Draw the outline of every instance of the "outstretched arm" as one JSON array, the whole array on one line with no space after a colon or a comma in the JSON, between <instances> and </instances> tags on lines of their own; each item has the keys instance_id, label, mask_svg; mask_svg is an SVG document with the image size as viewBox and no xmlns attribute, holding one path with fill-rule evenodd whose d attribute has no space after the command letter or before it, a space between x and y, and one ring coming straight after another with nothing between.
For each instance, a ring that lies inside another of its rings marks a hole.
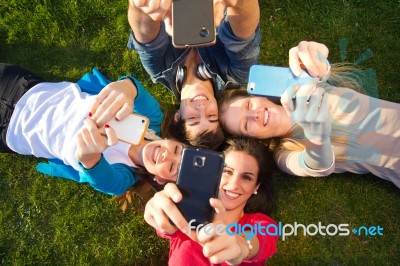
<instances>
[{"instance_id":1,"label":"outstretched arm","mask_svg":"<svg viewBox=\"0 0 400 266\"><path fill-rule=\"evenodd\" d=\"M171 6L172 0L150 0L146 1L140 0L129 0L128 16L128 20L136 40L141 43L145 44L150 42L156 38L159 32L160 28L160 24L163 19L168 15Z\"/></svg>"},{"instance_id":2,"label":"outstretched arm","mask_svg":"<svg viewBox=\"0 0 400 266\"><path fill-rule=\"evenodd\" d=\"M245 39L253 35L259 23L260 17L260 10L258 0L223 0L227 8L227 15L230 26L231 25L233 32L237 37ZM221 1L216 2L222 2Z\"/></svg>"},{"instance_id":3,"label":"outstretched arm","mask_svg":"<svg viewBox=\"0 0 400 266\"><path fill-rule=\"evenodd\" d=\"M291 158L291 164L285 164L281 157L278 164L283 171L285 165L295 170L298 169L307 168L319 171L322 170L331 169L334 162L334 157L331 145L330 137L331 133L331 118L329 117L328 96L324 89L313 84L297 86L289 87L282 96L281 102L293 121L303 128L305 140L304 142L305 150L301 152L286 152L286 159ZM295 95L295 101L293 98Z\"/></svg>"}]
</instances>

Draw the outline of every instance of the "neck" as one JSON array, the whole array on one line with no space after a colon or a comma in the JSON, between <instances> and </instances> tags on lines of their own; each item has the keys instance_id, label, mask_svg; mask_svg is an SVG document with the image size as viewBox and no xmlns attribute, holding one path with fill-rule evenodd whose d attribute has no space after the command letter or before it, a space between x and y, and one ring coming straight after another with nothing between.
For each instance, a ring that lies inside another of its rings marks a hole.
<instances>
[{"instance_id":1,"label":"neck","mask_svg":"<svg viewBox=\"0 0 400 266\"><path fill-rule=\"evenodd\" d=\"M130 146L129 151L128 153L130 158L135 165L144 167L143 156L142 152L144 147L150 141L144 140L141 144L136 146L132 145Z\"/></svg>"}]
</instances>

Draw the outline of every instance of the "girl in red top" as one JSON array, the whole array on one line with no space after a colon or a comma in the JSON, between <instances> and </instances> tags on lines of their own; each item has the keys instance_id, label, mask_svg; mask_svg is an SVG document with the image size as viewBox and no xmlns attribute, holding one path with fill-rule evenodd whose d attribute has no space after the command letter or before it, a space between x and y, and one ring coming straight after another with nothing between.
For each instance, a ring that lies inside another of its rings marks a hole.
<instances>
[{"instance_id":1,"label":"girl in red top","mask_svg":"<svg viewBox=\"0 0 400 266\"><path fill-rule=\"evenodd\" d=\"M227 141L227 145L224 150L225 162L218 199L210 199L210 204L216 210L211 228L215 229L219 226L232 229L211 233L204 226L198 233L188 230L189 225L173 203L179 202L182 196L175 184L167 184L163 191L158 192L146 205L145 216L146 221L157 230L159 236L170 239L169 265L262 265L276 252L277 238L276 231L267 227L276 228L276 222L266 215L271 212L273 206L274 194L272 179L273 160L266 146L256 140L243 137L237 137ZM169 222L171 219L176 226L174 226ZM259 231L249 231L255 228ZM236 225L235 229L231 225Z\"/></svg>"}]
</instances>

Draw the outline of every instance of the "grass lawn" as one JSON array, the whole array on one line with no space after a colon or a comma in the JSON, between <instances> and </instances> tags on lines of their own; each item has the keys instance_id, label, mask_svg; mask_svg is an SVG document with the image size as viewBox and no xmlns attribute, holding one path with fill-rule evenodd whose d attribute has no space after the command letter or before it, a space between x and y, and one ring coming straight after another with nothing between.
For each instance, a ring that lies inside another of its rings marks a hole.
<instances>
[{"instance_id":1,"label":"grass lawn","mask_svg":"<svg viewBox=\"0 0 400 266\"><path fill-rule=\"evenodd\" d=\"M35 169L38 159L25 156L0 154L0 264L9 265L163 265L167 263L168 243L157 237L152 229L143 220L141 206L136 206L124 214L120 212L116 203L108 196L95 191L88 186L39 174ZM0 0L0 62L14 63L29 69L51 81L74 81L95 66L112 79L124 74L131 74L139 78L164 107L174 104L173 94L160 85L153 84L142 67L136 53L125 48L130 30L127 20L127 1L71 0ZM269 261L269 265L397 265L400 258L400 190L390 183L371 175L335 174L325 178L299 178L280 173L276 177L278 200L277 208L272 217L283 224L341 224L348 224L348 229L377 226L383 228L382 235L357 235L352 232L347 236L304 236L300 230L297 236L289 236L279 242L277 254ZM364 0L280 0L265 0L261 2L262 15L261 24L263 35L260 63L278 65L287 65L289 48L296 45L300 40L313 40L324 43L330 48L330 62L341 62L344 55L338 44L339 39L347 40L346 61L354 62L369 48L375 55L361 64L366 68L373 68L376 72L380 98L400 103L400 43L400 2L393 0L368 1Z\"/></svg>"}]
</instances>

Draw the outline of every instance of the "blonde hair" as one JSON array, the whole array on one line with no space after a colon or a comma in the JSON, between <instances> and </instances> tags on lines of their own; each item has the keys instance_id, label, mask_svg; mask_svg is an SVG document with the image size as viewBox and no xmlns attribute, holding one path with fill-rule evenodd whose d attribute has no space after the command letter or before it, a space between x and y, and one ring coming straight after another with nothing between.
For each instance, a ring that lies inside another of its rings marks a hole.
<instances>
[{"instance_id":1,"label":"blonde hair","mask_svg":"<svg viewBox=\"0 0 400 266\"><path fill-rule=\"evenodd\" d=\"M329 78L326 82L321 84L321 87L330 87L328 85L335 87L344 87L349 88L361 93L368 95L368 89L363 86L363 81L366 77L367 73L363 72L359 68L352 64L344 63L336 63L331 66L331 72ZM281 138L279 145L275 148L276 154L279 149L283 149L293 151L301 151L305 149L305 147L301 140L305 140L304 131L300 126L296 124L290 130L288 135ZM332 144L346 144L355 147L359 145L353 141L356 138L346 137L352 135L352 132L346 127L337 127L339 128L332 127L331 140ZM347 156L341 156L335 155L335 161L345 161L349 159Z\"/></svg>"},{"instance_id":2,"label":"blonde hair","mask_svg":"<svg viewBox=\"0 0 400 266\"><path fill-rule=\"evenodd\" d=\"M365 82L376 82L376 77L372 76L375 79L371 80L370 78L371 72L362 70L353 64L345 63L337 63L331 65L331 70L329 78L326 82L320 84L320 86L330 90L330 86L337 87L346 87L367 95L372 92L366 87L370 84ZM303 130L300 126L294 125L286 136L279 138L275 138L271 143L269 138L265 143L270 143L270 147L276 152L280 149L295 151L301 151L305 149L305 147L301 141L305 139ZM230 102L238 98L250 97L247 93L246 89L241 89L227 90L223 92L218 102L221 125L225 128L223 117L223 115ZM358 145L353 141L355 138L344 137L347 136L351 136L352 132L345 127L338 127L333 129L332 130L331 139L332 143L343 144L354 146ZM349 160L347 157L336 156L337 161ZM372 88L377 85L372 84Z\"/></svg>"}]
</instances>

